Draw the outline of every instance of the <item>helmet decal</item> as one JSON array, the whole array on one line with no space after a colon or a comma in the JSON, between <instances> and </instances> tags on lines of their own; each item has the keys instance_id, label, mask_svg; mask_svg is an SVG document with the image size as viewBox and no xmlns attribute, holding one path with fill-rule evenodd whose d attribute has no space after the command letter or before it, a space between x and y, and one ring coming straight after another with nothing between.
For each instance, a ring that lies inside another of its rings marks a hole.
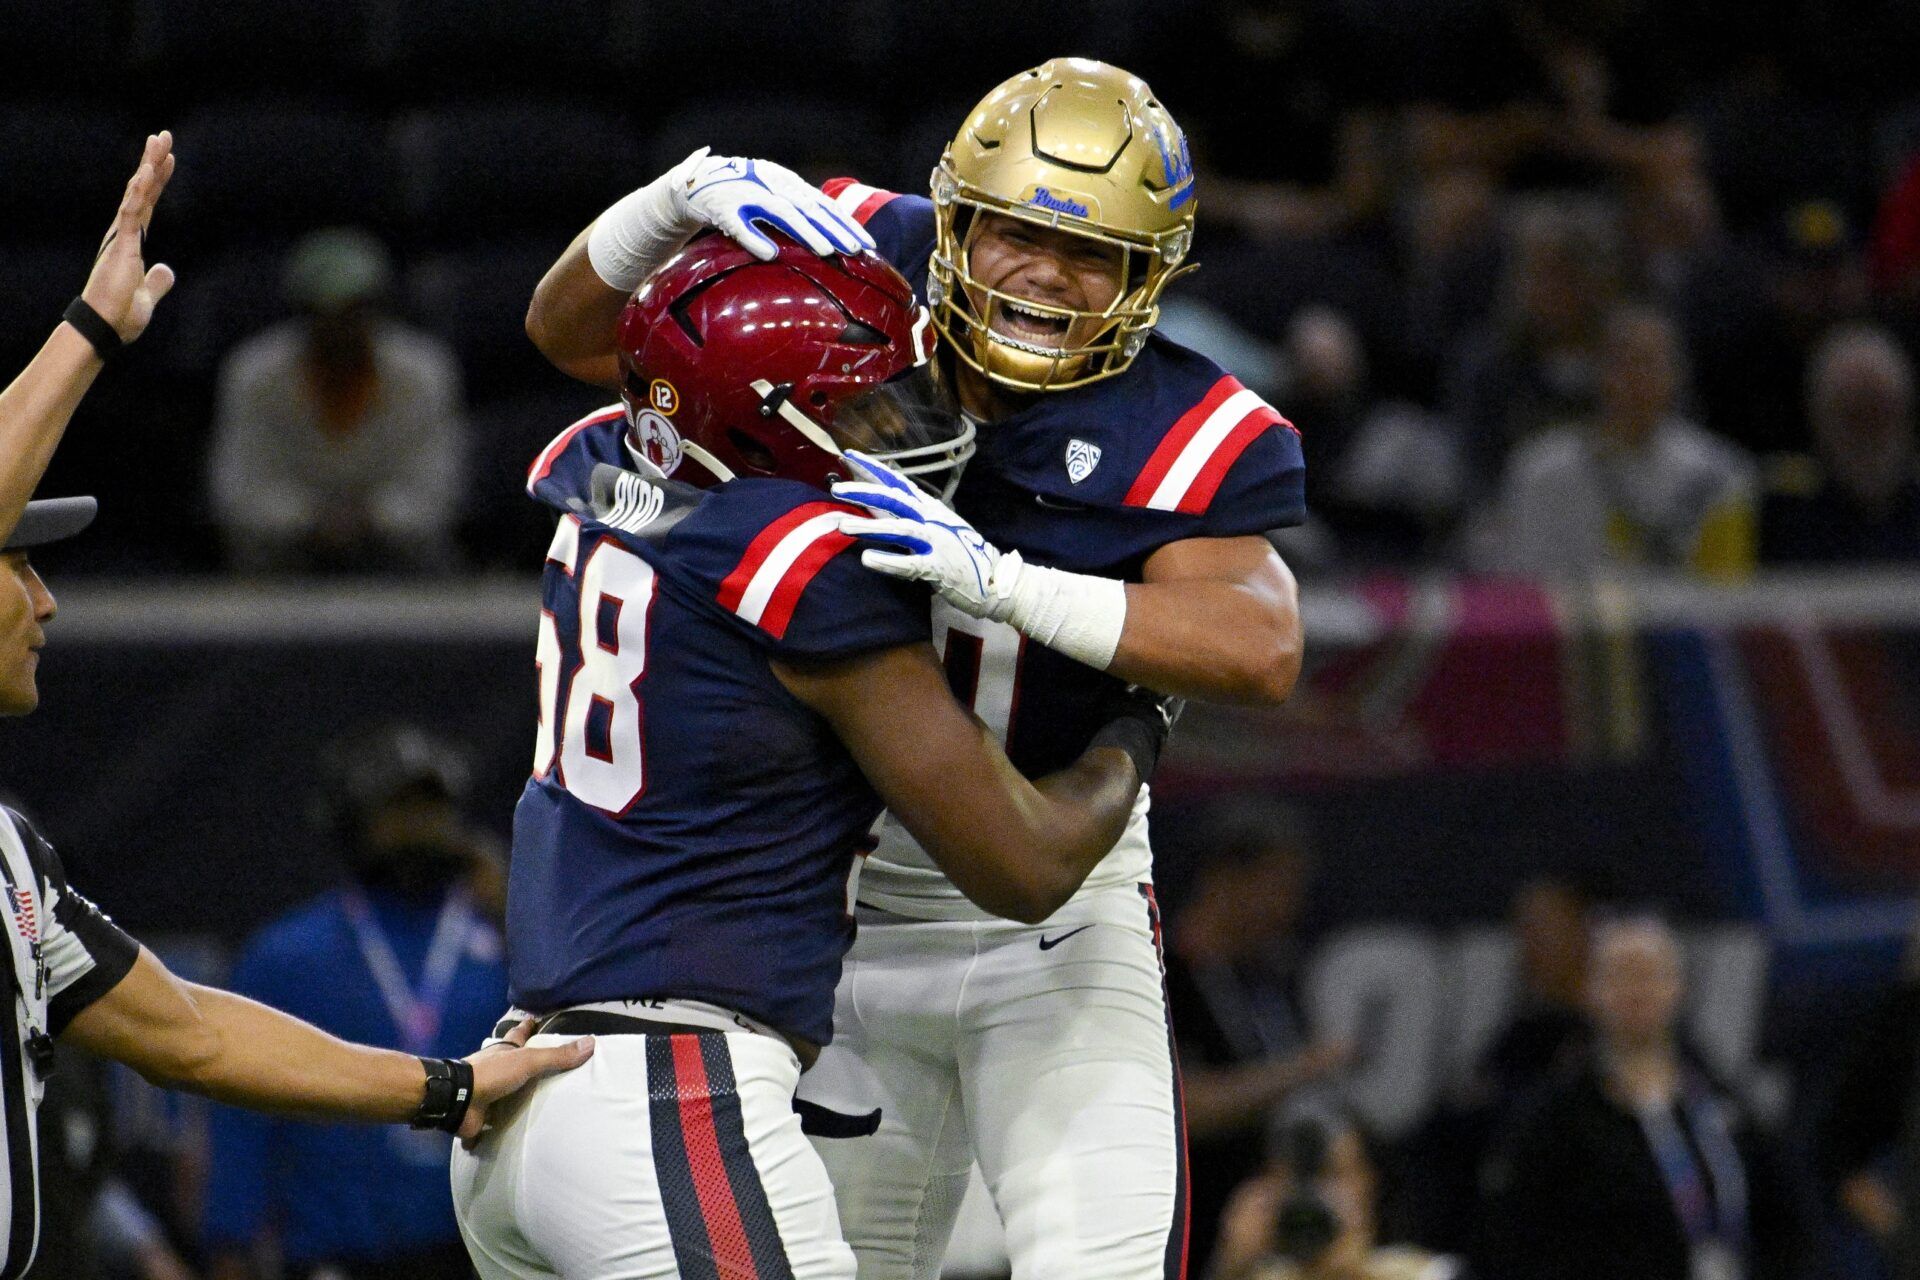
<instances>
[{"instance_id":1,"label":"helmet decal","mask_svg":"<svg viewBox=\"0 0 1920 1280\"><path fill-rule=\"evenodd\" d=\"M1162 171L1167 187L1175 193L1168 205L1168 209L1178 209L1192 199L1195 193L1193 164L1189 142L1183 133L1176 131L1177 145L1172 142L1164 131L1157 127L1151 132L1162 160Z\"/></svg>"},{"instance_id":2,"label":"helmet decal","mask_svg":"<svg viewBox=\"0 0 1920 1280\"><path fill-rule=\"evenodd\" d=\"M636 449L665 475L672 475L682 460L684 452L680 434L667 419L650 408L633 415L631 432ZM659 387L667 384L657 381L653 385Z\"/></svg>"},{"instance_id":3,"label":"helmet decal","mask_svg":"<svg viewBox=\"0 0 1920 1280\"><path fill-rule=\"evenodd\" d=\"M1088 204L1054 192L1045 186L1035 185L1022 202L1035 207L1082 218L1093 216Z\"/></svg>"}]
</instances>

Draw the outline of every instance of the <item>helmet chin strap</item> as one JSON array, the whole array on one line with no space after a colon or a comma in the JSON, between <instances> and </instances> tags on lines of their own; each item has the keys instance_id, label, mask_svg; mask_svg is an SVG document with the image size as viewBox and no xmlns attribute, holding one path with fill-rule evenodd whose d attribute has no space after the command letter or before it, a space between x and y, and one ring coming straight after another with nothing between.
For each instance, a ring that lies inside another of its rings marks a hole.
<instances>
[{"instance_id":1,"label":"helmet chin strap","mask_svg":"<svg viewBox=\"0 0 1920 1280\"><path fill-rule=\"evenodd\" d=\"M749 384L762 398L762 413L776 412L782 419L799 431L812 443L832 456L842 456L842 450L823 427L809 418L794 406L788 393L764 379L758 379Z\"/></svg>"},{"instance_id":2,"label":"helmet chin strap","mask_svg":"<svg viewBox=\"0 0 1920 1280\"><path fill-rule=\"evenodd\" d=\"M735 473L710 452L692 441L682 440L682 448L684 455L708 470L717 482L726 482L735 478Z\"/></svg>"}]
</instances>

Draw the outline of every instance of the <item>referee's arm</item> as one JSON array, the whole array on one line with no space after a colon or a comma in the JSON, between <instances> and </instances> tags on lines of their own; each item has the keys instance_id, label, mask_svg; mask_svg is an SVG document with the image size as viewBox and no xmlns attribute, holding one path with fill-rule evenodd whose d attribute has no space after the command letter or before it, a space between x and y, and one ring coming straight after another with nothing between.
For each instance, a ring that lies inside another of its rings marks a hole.
<instances>
[{"instance_id":1,"label":"referee's arm","mask_svg":"<svg viewBox=\"0 0 1920 1280\"><path fill-rule=\"evenodd\" d=\"M427 1082L421 1058L344 1041L289 1015L235 994L181 980L143 946L126 976L72 1017L61 1037L89 1051L128 1064L149 1081L250 1108L318 1118L404 1123L419 1109ZM577 1066L593 1052L590 1039L549 1048L483 1052L474 1056L474 1104L461 1136L472 1137L484 1122L484 1108L533 1079ZM523 1042L529 1026L525 1023L515 1036Z\"/></svg>"},{"instance_id":2,"label":"referee's arm","mask_svg":"<svg viewBox=\"0 0 1920 1280\"><path fill-rule=\"evenodd\" d=\"M103 364L96 345L70 324L62 322L21 374L0 393L0 541L12 531L49 463L71 417ZM174 169L171 134L164 132L147 138L141 161L128 185L81 296L123 344L143 333L157 303L175 282L171 269L163 265L146 268L141 244L156 203Z\"/></svg>"},{"instance_id":3,"label":"referee's arm","mask_svg":"<svg viewBox=\"0 0 1920 1280\"><path fill-rule=\"evenodd\" d=\"M410 1121L421 1112L428 1094L428 1063L408 1054L343 1041L284 1013L229 992L185 982L68 883L60 856L24 818L0 806L0 846L11 836L38 882L42 936L34 954L41 967L26 986L46 994L47 1031L84 1049L129 1065L150 1081L251 1108L319 1118L387 1122ZM491 1044L466 1060L473 1070L471 1099L458 1129L464 1139L478 1135L488 1106L539 1077L575 1067L592 1055L591 1037L548 1048L522 1049L534 1024L525 1020L502 1044ZM16 875L8 869L9 892Z\"/></svg>"}]
</instances>

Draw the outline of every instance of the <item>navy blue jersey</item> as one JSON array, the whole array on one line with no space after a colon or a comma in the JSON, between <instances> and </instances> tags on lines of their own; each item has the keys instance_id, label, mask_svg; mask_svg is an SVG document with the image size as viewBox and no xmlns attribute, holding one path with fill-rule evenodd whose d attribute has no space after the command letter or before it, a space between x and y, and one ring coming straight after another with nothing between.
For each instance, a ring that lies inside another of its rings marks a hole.
<instances>
[{"instance_id":1,"label":"navy blue jersey","mask_svg":"<svg viewBox=\"0 0 1920 1280\"><path fill-rule=\"evenodd\" d=\"M600 999L679 998L709 1001L819 1044L830 1038L832 995L852 927L844 911L852 859L882 806L827 723L785 691L768 660L829 659L928 639L927 594L863 569L834 525L850 509L797 481L743 479L703 492L672 483L643 486L649 500L600 522L588 505L593 467L601 462L629 467L622 411L617 407L584 418L550 444L533 465L528 489L561 517L545 565L539 651L540 724L534 770L516 810L508 914L509 977L514 1004L537 1012Z\"/></svg>"},{"instance_id":2,"label":"navy blue jersey","mask_svg":"<svg viewBox=\"0 0 1920 1280\"><path fill-rule=\"evenodd\" d=\"M1297 431L1282 416L1208 358L1154 335L1124 373L1086 386L1036 395L1011 414L981 427L976 452L955 495L955 506L995 545L1047 566L1139 582L1145 561L1162 546L1189 538L1250 535L1297 524L1304 518L1304 465ZM1009 758L1031 777L1071 763L1098 727L1099 694L1113 679L1037 645L1021 644L1012 674L1013 687L991 695L1008 713L1006 739ZM925 197L898 195L837 178L823 189L874 236L879 252L909 279L923 301L935 235L933 204ZM998 667L977 641L944 647L956 694L997 723L980 690L983 673ZM979 624L949 616L955 630L980 633Z\"/></svg>"}]
</instances>

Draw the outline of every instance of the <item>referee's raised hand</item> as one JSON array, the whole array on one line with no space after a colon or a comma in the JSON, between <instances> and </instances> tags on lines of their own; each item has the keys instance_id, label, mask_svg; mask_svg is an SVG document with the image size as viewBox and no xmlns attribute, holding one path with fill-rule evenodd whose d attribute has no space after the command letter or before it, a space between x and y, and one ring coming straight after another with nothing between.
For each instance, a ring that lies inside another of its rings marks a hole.
<instances>
[{"instance_id":1,"label":"referee's raised hand","mask_svg":"<svg viewBox=\"0 0 1920 1280\"><path fill-rule=\"evenodd\" d=\"M144 240L158 200L176 168L171 132L148 135L139 165L129 182L113 221L104 238L81 297L114 328L122 342L133 342L146 328L160 299L173 287L175 277L171 268L161 263L147 268L144 259Z\"/></svg>"},{"instance_id":2,"label":"referee's raised hand","mask_svg":"<svg viewBox=\"0 0 1920 1280\"><path fill-rule=\"evenodd\" d=\"M43 474L76 408L105 361L144 331L159 300L173 287L174 273L166 265L145 266L142 241L156 204L174 171L171 133L164 131L148 137L139 163L104 239L84 289L61 317L47 316L53 333L25 369L0 391L0 542L10 535Z\"/></svg>"}]
</instances>

